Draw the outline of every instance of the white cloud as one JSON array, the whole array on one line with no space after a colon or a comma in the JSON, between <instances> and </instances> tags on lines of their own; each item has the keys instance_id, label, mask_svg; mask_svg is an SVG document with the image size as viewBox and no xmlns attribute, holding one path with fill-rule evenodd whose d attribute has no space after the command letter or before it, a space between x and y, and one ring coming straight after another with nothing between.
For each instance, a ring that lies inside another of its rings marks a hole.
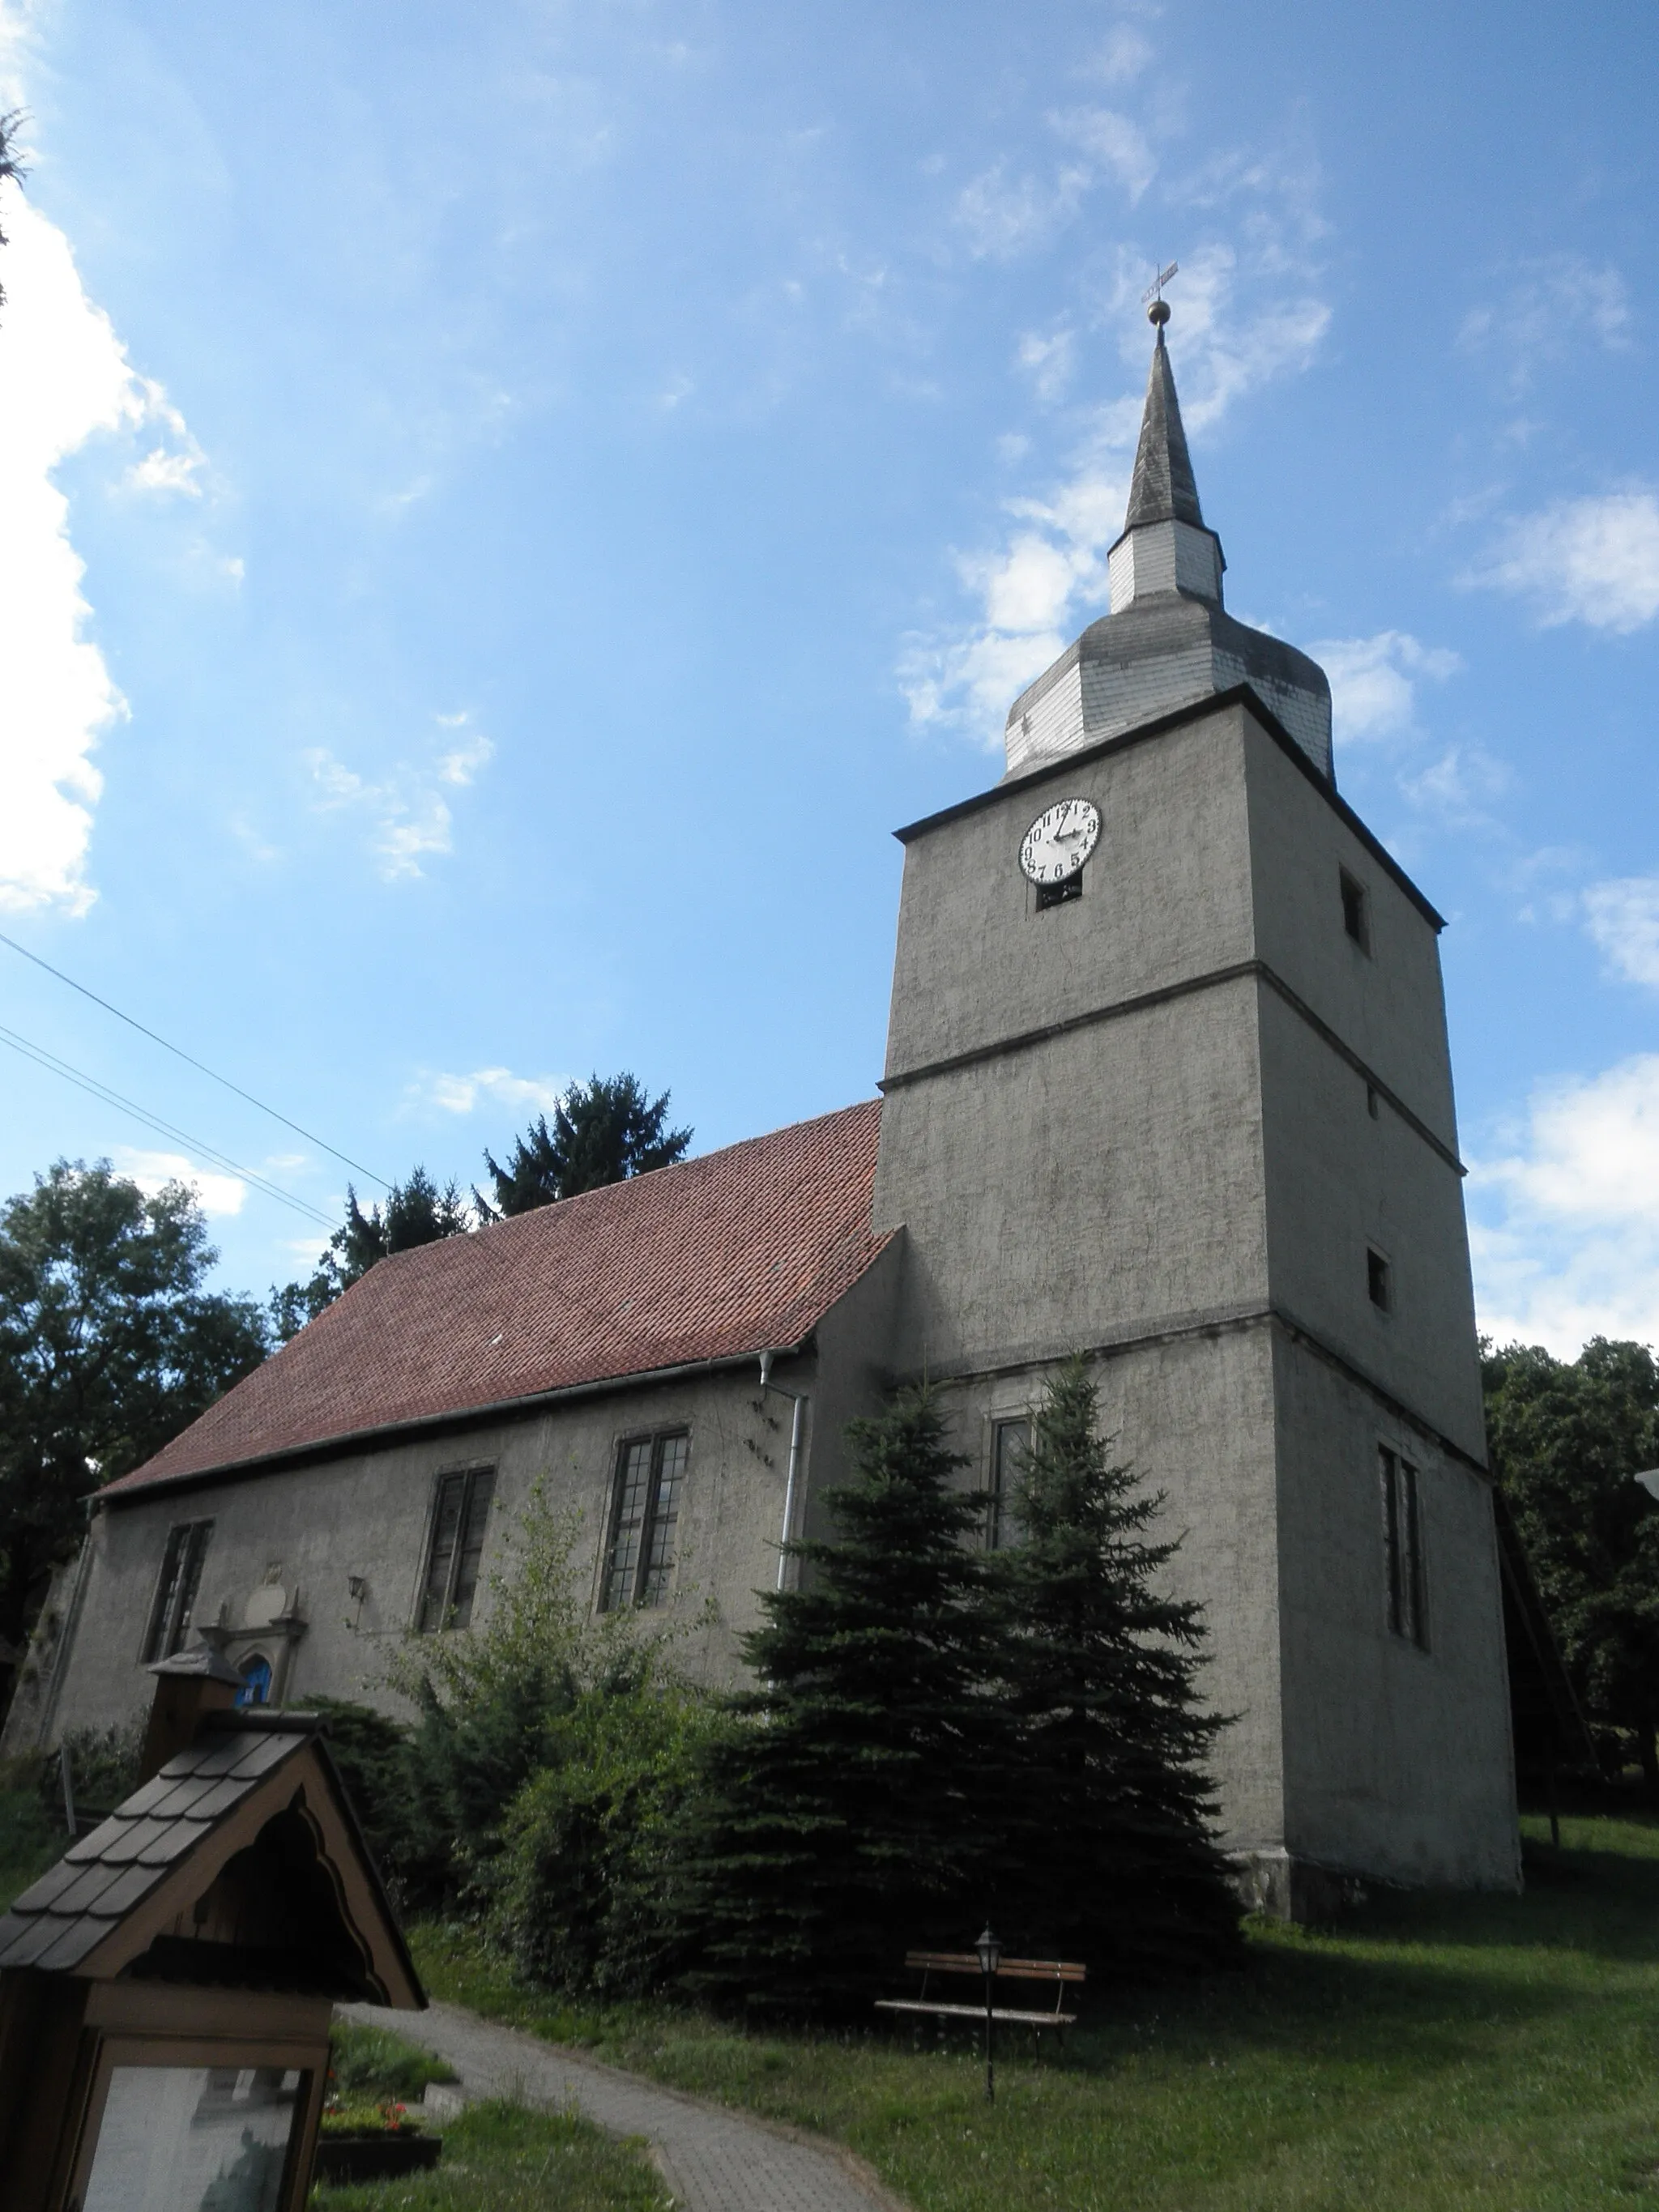
<instances>
[{"instance_id":1,"label":"white cloud","mask_svg":"<svg viewBox=\"0 0 1659 2212\"><path fill-rule=\"evenodd\" d=\"M1577 357L1585 331L1609 349L1622 349L1631 344L1628 288L1620 272L1610 264L1596 267L1580 255L1562 253L1522 263L1516 270L1516 280L1499 300L1471 308L1460 328L1458 343L1465 352L1498 352L1511 389L1517 395L1529 386L1537 366L1541 361Z\"/></svg>"},{"instance_id":2,"label":"white cloud","mask_svg":"<svg viewBox=\"0 0 1659 2212\"><path fill-rule=\"evenodd\" d=\"M1016 353L1018 364L1030 377L1036 397L1045 404L1052 404L1061 398L1075 374L1077 349L1074 331L1064 326L1049 333L1029 332L1022 336Z\"/></svg>"},{"instance_id":3,"label":"white cloud","mask_svg":"<svg viewBox=\"0 0 1659 2212\"><path fill-rule=\"evenodd\" d=\"M311 774L319 811L361 811L373 821L369 848L378 855L380 875L388 880L421 877L425 858L453 850L453 817L438 787L465 787L495 754L492 741L471 727L469 714L434 716L441 728L466 734L426 766L401 763L381 781L368 781L322 747L307 749L301 757Z\"/></svg>"},{"instance_id":4,"label":"white cloud","mask_svg":"<svg viewBox=\"0 0 1659 2212\"><path fill-rule=\"evenodd\" d=\"M198 452L171 452L157 447L126 471L122 482L130 489L149 492L179 494L194 498L201 497L202 487L195 479L197 471L204 465L205 457Z\"/></svg>"},{"instance_id":5,"label":"white cloud","mask_svg":"<svg viewBox=\"0 0 1659 2212\"><path fill-rule=\"evenodd\" d=\"M467 1074L440 1073L423 1079L410 1089L415 1103L458 1115L470 1115L485 1103L514 1109L550 1114L570 1086L570 1078L550 1075L532 1078L516 1076L507 1068L496 1066L476 1070Z\"/></svg>"},{"instance_id":6,"label":"white cloud","mask_svg":"<svg viewBox=\"0 0 1659 2212\"><path fill-rule=\"evenodd\" d=\"M1571 1078L1541 1087L1529 1103L1526 1131L1508 1155L1474 1164L1471 1174L1472 1238L1481 1325L1496 1338L1543 1342L1559 1356L1572 1357L1596 1333L1659 1344L1659 1054L1642 1054L1592 1077Z\"/></svg>"},{"instance_id":7,"label":"white cloud","mask_svg":"<svg viewBox=\"0 0 1659 2212\"><path fill-rule=\"evenodd\" d=\"M1092 178L1082 165L1069 165L1051 179L1028 175L1014 179L1009 177L1006 162L1000 161L964 186L957 200L956 217L975 258L1007 260L1044 243L1076 213Z\"/></svg>"},{"instance_id":8,"label":"white cloud","mask_svg":"<svg viewBox=\"0 0 1659 2212\"><path fill-rule=\"evenodd\" d=\"M1442 828L1491 828L1493 821L1488 807L1509 786L1510 774L1505 764L1477 745L1451 746L1437 759L1416 774L1400 777L1401 793L1419 812L1432 817Z\"/></svg>"},{"instance_id":9,"label":"white cloud","mask_svg":"<svg viewBox=\"0 0 1659 2212\"><path fill-rule=\"evenodd\" d=\"M1510 591L1531 601L1539 621L1547 628L1576 621L1617 634L1631 634L1659 616L1659 502L1650 492L1635 490L1559 501L1534 515L1512 521L1485 566L1468 574L1464 582Z\"/></svg>"},{"instance_id":10,"label":"white cloud","mask_svg":"<svg viewBox=\"0 0 1659 2212\"><path fill-rule=\"evenodd\" d=\"M1115 176L1128 194L1132 204L1139 200L1157 172L1157 161L1143 130L1129 118L1112 110L1091 107L1057 111L1048 116L1049 125L1063 141L1076 147L1098 166Z\"/></svg>"},{"instance_id":11,"label":"white cloud","mask_svg":"<svg viewBox=\"0 0 1659 2212\"><path fill-rule=\"evenodd\" d=\"M84 565L70 539L69 503L52 479L58 466L100 434L147 434L147 448L126 470L122 482L137 492L199 494L195 475L204 458L161 386L135 373L106 314L86 297L67 238L11 184L0 185L0 222L10 241L2 256L7 301L0 314L0 910L55 905L82 914L95 896L85 874L93 811L102 788L93 756L101 737L128 712L87 625L91 611L83 593ZM33 16L27 10L0 20L0 108L26 104L21 74L29 55Z\"/></svg>"},{"instance_id":12,"label":"white cloud","mask_svg":"<svg viewBox=\"0 0 1659 2212\"><path fill-rule=\"evenodd\" d=\"M1152 42L1129 23L1121 23L1113 27L1085 73L1113 86L1130 82L1141 73L1153 56Z\"/></svg>"},{"instance_id":13,"label":"white cloud","mask_svg":"<svg viewBox=\"0 0 1659 2212\"><path fill-rule=\"evenodd\" d=\"M247 1194L247 1186L237 1176L197 1170L185 1155L124 1146L116 1147L112 1160L118 1172L137 1184L148 1195L155 1196L169 1183L182 1183L195 1193L204 1213L212 1218L239 1215Z\"/></svg>"},{"instance_id":14,"label":"white cloud","mask_svg":"<svg viewBox=\"0 0 1659 2212\"><path fill-rule=\"evenodd\" d=\"M1659 877L1610 879L1590 886L1583 895L1586 928L1613 973L1624 979L1659 988Z\"/></svg>"},{"instance_id":15,"label":"white cloud","mask_svg":"<svg viewBox=\"0 0 1659 2212\"><path fill-rule=\"evenodd\" d=\"M15 912L52 903L84 913L94 896L84 875L87 850L101 779L90 757L101 733L127 712L98 647L82 634L90 611L81 588L85 567L70 540L68 501L52 480L52 469L99 431L112 431L137 419L142 392L107 319L85 298L66 239L10 185L0 186L0 223L11 240L3 257L8 302L0 314L0 907Z\"/></svg>"},{"instance_id":16,"label":"white cloud","mask_svg":"<svg viewBox=\"0 0 1659 2212\"><path fill-rule=\"evenodd\" d=\"M1461 658L1449 649L1426 647L1409 634L1387 629L1367 638L1326 640L1309 647L1311 655L1325 669L1332 687L1334 728L1339 739L1351 741L1408 731L1414 720L1416 683L1420 677L1442 681L1462 668Z\"/></svg>"}]
</instances>

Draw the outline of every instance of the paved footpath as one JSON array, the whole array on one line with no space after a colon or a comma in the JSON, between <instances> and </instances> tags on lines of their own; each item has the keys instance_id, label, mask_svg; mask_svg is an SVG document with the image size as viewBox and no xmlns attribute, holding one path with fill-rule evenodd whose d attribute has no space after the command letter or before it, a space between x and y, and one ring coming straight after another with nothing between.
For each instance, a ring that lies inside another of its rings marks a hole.
<instances>
[{"instance_id":1,"label":"paved footpath","mask_svg":"<svg viewBox=\"0 0 1659 2212\"><path fill-rule=\"evenodd\" d=\"M440 2055L455 2068L468 2099L505 2095L534 2106L560 2110L574 2106L611 2134L646 2138L682 2212L904 2212L904 2207L850 2153L682 2094L449 2004L435 2002L416 2014L356 2004L340 2008L348 2018L383 2027Z\"/></svg>"}]
</instances>

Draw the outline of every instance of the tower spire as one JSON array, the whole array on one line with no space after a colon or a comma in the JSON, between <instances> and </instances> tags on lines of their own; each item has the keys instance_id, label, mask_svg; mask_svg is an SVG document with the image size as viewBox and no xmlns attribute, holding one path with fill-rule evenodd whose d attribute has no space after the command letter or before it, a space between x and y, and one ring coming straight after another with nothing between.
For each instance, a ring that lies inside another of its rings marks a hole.
<instances>
[{"instance_id":1,"label":"tower spire","mask_svg":"<svg viewBox=\"0 0 1659 2212\"><path fill-rule=\"evenodd\" d=\"M1203 528L1203 520L1164 334L1170 315L1170 305L1160 297L1149 308L1148 316L1157 331L1125 525L1126 531L1144 524L1176 520Z\"/></svg>"},{"instance_id":2,"label":"tower spire","mask_svg":"<svg viewBox=\"0 0 1659 2212\"><path fill-rule=\"evenodd\" d=\"M1115 616L1137 602L1172 592L1221 605L1224 560L1218 539L1204 523L1164 336L1171 309L1160 294L1147 308L1156 335L1123 532L1109 556L1110 603Z\"/></svg>"}]
</instances>

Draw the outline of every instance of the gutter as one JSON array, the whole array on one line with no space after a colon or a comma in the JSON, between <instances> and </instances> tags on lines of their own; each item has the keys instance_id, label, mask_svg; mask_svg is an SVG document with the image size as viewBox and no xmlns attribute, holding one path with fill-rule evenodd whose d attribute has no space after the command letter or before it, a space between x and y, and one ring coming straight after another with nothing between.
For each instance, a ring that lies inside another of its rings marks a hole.
<instances>
[{"instance_id":1,"label":"gutter","mask_svg":"<svg viewBox=\"0 0 1659 2212\"><path fill-rule=\"evenodd\" d=\"M790 1392L770 1382L775 1352L766 1350L760 1354L760 1374L763 1395L769 1391L792 1400L793 1408L791 1431L776 1588L781 1593L785 1588L793 1526L795 1514L800 1457L808 1397L806 1394Z\"/></svg>"}]
</instances>

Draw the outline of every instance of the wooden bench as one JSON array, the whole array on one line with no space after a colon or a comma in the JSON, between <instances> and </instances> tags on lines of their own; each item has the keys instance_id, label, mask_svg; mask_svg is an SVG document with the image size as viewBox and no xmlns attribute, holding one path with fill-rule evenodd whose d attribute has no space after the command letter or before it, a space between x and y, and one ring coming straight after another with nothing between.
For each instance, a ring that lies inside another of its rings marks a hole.
<instances>
[{"instance_id":1,"label":"wooden bench","mask_svg":"<svg viewBox=\"0 0 1659 2212\"><path fill-rule=\"evenodd\" d=\"M982 1992L983 1975L978 1954L915 1951L906 1954L905 1970L921 1974L921 1988L916 1997L877 1999L877 2009L981 2021L987 2017ZM1073 1996L1086 1979L1086 1966L1075 1962L1001 1958L994 1979L1051 1984L1054 1993L1053 2008L1032 2008L998 2006L993 1994L992 2021L1024 2027L1036 2033L1052 2027L1063 2037L1064 2029L1076 2021L1077 2012L1061 2009L1068 1993ZM929 1995L929 1982L935 1977L969 1977L982 1986L979 2002L957 2002Z\"/></svg>"}]
</instances>

